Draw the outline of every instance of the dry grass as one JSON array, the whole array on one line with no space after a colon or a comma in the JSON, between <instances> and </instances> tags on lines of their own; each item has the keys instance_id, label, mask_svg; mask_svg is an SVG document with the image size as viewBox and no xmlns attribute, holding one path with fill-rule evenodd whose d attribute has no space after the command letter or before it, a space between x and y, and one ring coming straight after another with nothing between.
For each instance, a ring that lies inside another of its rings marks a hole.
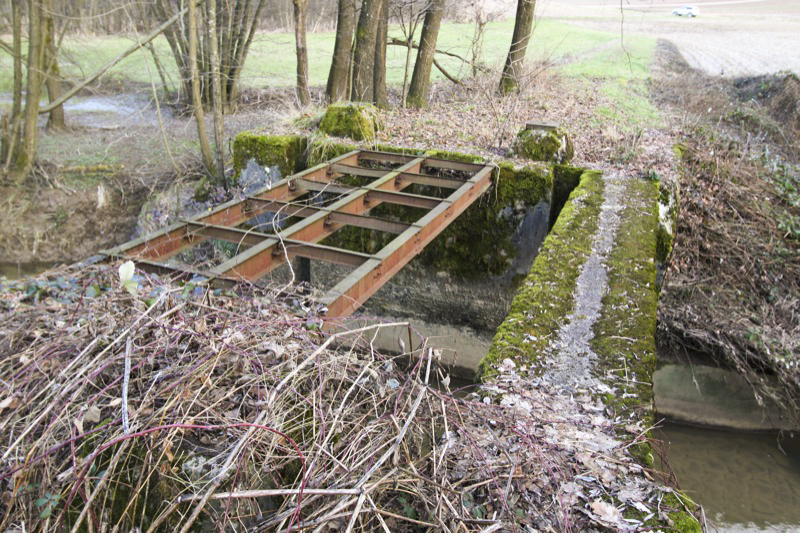
<instances>
[{"instance_id":1,"label":"dry grass","mask_svg":"<svg viewBox=\"0 0 800 533\"><path fill-rule=\"evenodd\" d=\"M460 398L431 386L434 376L445 377L435 350L426 349L397 360L374 351L370 342L380 324L327 337L318 332L319 319L281 301L272 290L250 286L242 297L217 293L200 286L167 283L155 277L140 277L135 296L123 290L113 265L58 270L28 280L0 283L0 436L2 440L2 530L15 531L87 530L182 530L232 527L260 531L293 531L317 526L349 531L409 531L424 528L446 531L524 530L530 527L577 531L601 522L575 494L609 494L597 476L576 484L575 477L602 464L606 481L621 490L632 483L641 488L640 468L614 440L586 432L592 410L583 415L575 399L543 390L516 391L515 403L488 401L499 390L508 396L520 385L517 377L501 388ZM652 484L636 503L661 501L661 489ZM595 430L614 435L611 425L600 420ZM577 414L565 417L567 403Z\"/></svg>"}]
</instances>

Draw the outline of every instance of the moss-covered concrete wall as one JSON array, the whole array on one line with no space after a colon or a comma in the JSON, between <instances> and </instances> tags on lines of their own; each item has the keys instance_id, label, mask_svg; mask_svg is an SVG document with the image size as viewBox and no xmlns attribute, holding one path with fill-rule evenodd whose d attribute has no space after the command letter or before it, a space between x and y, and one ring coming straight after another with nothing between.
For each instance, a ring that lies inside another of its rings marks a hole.
<instances>
[{"instance_id":1,"label":"moss-covered concrete wall","mask_svg":"<svg viewBox=\"0 0 800 533\"><path fill-rule=\"evenodd\" d=\"M234 182L238 181L242 171L247 165L249 160L253 159L258 164L266 167L278 166L281 175L285 177L305 169L305 155L308 143L306 137L297 135L273 135L250 132L241 132L234 138L233 149Z\"/></svg>"},{"instance_id":2,"label":"moss-covered concrete wall","mask_svg":"<svg viewBox=\"0 0 800 533\"><path fill-rule=\"evenodd\" d=\"M579 185L574 189L550 233L543 243L530 271L512 302L510 311L505 320L498 328L490 349L480 368L482 376L491 375L493 365L507 358L529 367L544 350L574 306L572 295L582 266L591 252L593 236L597 228L597 222L603 200L604 183L600 171L584 171L581 176Z\"/></svg>"}]
</instances>

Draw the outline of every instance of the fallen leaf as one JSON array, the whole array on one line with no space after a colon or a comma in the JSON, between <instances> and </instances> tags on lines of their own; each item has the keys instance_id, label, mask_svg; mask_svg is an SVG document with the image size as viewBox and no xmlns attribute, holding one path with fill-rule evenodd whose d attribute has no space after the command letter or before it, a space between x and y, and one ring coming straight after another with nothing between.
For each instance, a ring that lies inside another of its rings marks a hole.
<instances>
[{"instance_id":1,"label":"fallen leaf","mask_svg":"<svg viewBox=\"0 0 800 533\"><path fill-rule=\"evenodd\" d=\"M7 408L14 409L18 407L20 403L19 398L13 395L9 396L0 402L0 411L1 411Z\"/></svg>"},{"instance_id":2,"label":"fallen leaf","mask_svg":"<svg viewBox=\"0 0 800 533\"><path fill-rule=\"evenodd\" d=\"M96 423L100 421L101 417L101 411L99 407L95 405L89 407L85 413L84 412L83 420L87 422Z\"/></svg>"},{"instance_id":3,"label":"fallen leaf","mask_svg":"<svg viewBox=\"0 0 800 533\"><path fill-rule=\"evenodd\" d=\"M596 500L590 504L592 511L599 519L607 524L616 525L621 521L622 515L618 508L606 502L600 500Z\"/></svg>"}]
</instances>

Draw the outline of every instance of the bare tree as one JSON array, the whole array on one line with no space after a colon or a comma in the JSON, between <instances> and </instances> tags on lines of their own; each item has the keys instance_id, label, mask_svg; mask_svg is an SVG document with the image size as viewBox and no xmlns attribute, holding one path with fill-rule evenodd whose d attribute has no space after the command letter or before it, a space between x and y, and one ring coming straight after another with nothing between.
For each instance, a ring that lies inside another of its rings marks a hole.
<instances>
[{"instance_id":1,"label":"bare tree","mask_svg":"<svg viewBox=\"0 0 800 533\"><path fill-rule=\"evenodd\" d=\"M205 126L205 122L200 83L197 64L198 56L197 50L198 46L198 29L196 3L190 0L188 12L189 16L188 41L188 65L190 74L193 109L195 116L203 164L209 173L214 174L214 165L209 141Z\"/></svg>"},{"instance_id":2,"label":"bare tree","mask_svg":"<svg viewBox=\"0 0 800 533\"><path fill-rule=\"evenodd\" d=\"M498 92L505 95L517 89L519 82L519 78L522 73L522 67L533 27L535 7L535 0L518 0L514 30L509 51L499 83Z\"/></svg>"},{"instance_id":3,"label":"bare tree","mask_svg":"<svg viewBox=\"0 0 800 533\"><path fill-rule=\"evenodd\" d=\"M327 83L326 94L328 100L332 102L347 99L350 93L350 79L352 44L355 27L356 0L339 0L335 42L332 62Z\"/></svg>"},{"instance_id":4,"label":"bare tree","mask_svg":"<svg viewBox=\"0 0 800 533\"><path fill-rule=\"evenodd\" d=\"M439 30L444 10L444 0L432 0L426 13L422 31L421 40L407 100L409 106L421 108L427 107L430 85L430 75L435 53Z\"/></svg>"},{"instance_id":5,"label":"bare tree","mask_svg":"<svg viewBox=\"0 0 800 533\"><path fill-rule=\"evenodd\" d=\"M382 10L381 3L387 0L363 0L361 11L356 31L355 46L353 57L353 74L351 98L354 101L372 102L374 95L374 80L373 71L377 30Z\"/></svg>"},{"instance_id":6,"label":"bare tree","mask_svg":"<svg viewBox=\"0 0 800 533\"><path fill-rule=\"evenodd\" d=\"M40 102L47 75L53 71L47 64L54 65L58 46L50 47L48 40L55 40L52 31L48 29L48 17L53 17L52 0L28 0L24 6L28 24L27 53L23 55L23 4L18 1L11 1L11 23L12 45L0 44L0 48L12 55L13 71L12 107L11 114L0 117L0 163L3 175L11 178L13 182L19 185L27 178L34 163L38 141L38 115L59 109L65 102L139 48L148 44L186 13L185 7L132 46L58 96L60 86L50 92L50 102L43 106ZM23 75L22 62L27 54L27 64ZM188 3L193 6L200 0L194 0ZM24 101L23 106L23 79L25 84Z\"/></svg>"},{"instance_id":7,"label":"bare tree","mask_svg":"<svg viewBox=\"0 0 800 533\"><path fill-rule=\"evenodd\" d=\"M220 57L221 98L226 110L233 110L238 96L242 70L256 31L258 18L265 5L265 0L193 0L197 2L216 2L217 26L216 36ZM181 98L190 99L192 94L189 52L188 17L184 15L180 24L170 25L164 32L181 76ZM201 93L204 105L212 101L210 82L210 40L199 41L196 62L200 69ZM152 0L149 14L159 20L166 21L184 9L187 0Z\"/></svg>"},{"instance_id":8,"label":"bare tree","mask_svg":"<svg viewBox=\"0 0 800 533\"><path fill-rule=\"evenodd\" d=\"M55 34L55 21L52 11L48 10L44 15L43 22L44 37L45 42L44 47L44 55L45 81L48 94L48 98L50 102L57 101L61 96L61 80L57 57L61 39L66 31L66 25L62 32L57 44ZM62 104L52 109L49 114L47 126L48 130L62 130L66 128L64 108Z\"/></svg>"},{"instance_id":9,"label":"bare tree","mask_svg":"<svg viewBox=\"0 0 800 533\"><path fill-rule=\"evenodd\" d=\"M411 74L411 70L414 45L414 39L419 25L423 20L427 11L430 6L429 0L396 0L393 4L393 12L395 17L400 23L400 27L404 38L406 49L406 55L403 84L401 94L401 99L403 107L405 107L408 90L408 85Z\"/></svg>"},{"instance_id":10,"label":"bare tree","mask_svg":"<svg viewBox=\"0 0 800 533\"><path fill-rule=\"evenodd\" d=\"M310 102L310 96L308 84L308 53L306 41L306 20L308 0L292 0L294 8L295 38L296 42L296 64L297 74L296 91L298 100L301 106L307 106Z\"/></svg>"},{"instance_id":11,"label":"bare tree","mask_svg":"<svg viewBox=\"0 0 800 533\"><path fill-rule=\"evenodd\" d=\"M507 11L508 3L490 2L487 0L472 0L465 6L469 11L472 19L474 23L472 40L470 44L470 62L472 69L472 75L477 76L479 71L483 68L483 48L485 35L488 24L503 17Z\"/></svg>"},{"instance_id":12,"label":"bare tree","mask_svg":"<svg viewBox=\"0 0 800 533\"><path fill-rule=\"evenodd\" d=\"M214 126L215 150L216 167L213 174L218 184L224 184L224 104L222 97L222 90L219 48L218 44L217 9L216 1L207 2L208 14L208 33L210 37L210 68L212 80L212 107Z\"/></svg>"},{"instance_id":13,"label":"bare tree","mask_svg":"<svg viewBox=\"0 0 800 533\"><path fill-rule=\"evenodd\" d=\"M38 138L38 113L43 81L44 52L43 33L43 3L36 0L29 0L27 4L28 28L28 47L26 73L25 105L21 112L23 118L21 142L16 146L11 147L12 156L10 169L16 176L16 182L20 183L29 174L34 162Z\"/></svg>"},{"instance_id":14,"label":"bare tree","mask_svg":"<svg viewBox=\"0 0 800 533\"><path fill-rule=\"evenodd\" d=\"M384 108L389 107L386 83L386 59L388 32L389 4L389 0L381 0L381 7L380 16L376 35L376 39L373 68L373 102L378 106Z\"/></svg>"}]
</instances>

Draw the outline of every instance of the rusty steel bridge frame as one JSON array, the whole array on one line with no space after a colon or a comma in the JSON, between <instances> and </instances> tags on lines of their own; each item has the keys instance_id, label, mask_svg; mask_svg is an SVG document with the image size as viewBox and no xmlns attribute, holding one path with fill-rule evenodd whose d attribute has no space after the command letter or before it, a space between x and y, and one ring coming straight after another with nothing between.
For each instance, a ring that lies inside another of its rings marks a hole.
<instances>
[{"instance_id":1,"label":"rusty steel bridge frame","mask_svg":"<svg viewBox=\"0 0 800 533\"><path fill-rule=\"evenodd\" d=\"M247 197L227 202L206 213L175 223L156 232L100 253L102 259L132 259L145 271L204 275L211 282L226 284L256 281L295 256L350 266L355 269L317 301L327 307L327 317L348 317L490 187L493 166L366 150L355 150L277 182ZM162 262L208 239L217 239L249 246L246 250L205 272L168 265ZM318 243L345 225L387 232L397 236L376 253L370 255ZM428 211L414 223L408 223L370 216L370 210L383 203L421 208ZM272 234L236 227L267 212L303 219ZM414 183L453 191L445 199L402 192ZM321 193L342 195L329 206L313 205L303 200ZM336 181L343 176L353 176L372 180L364 186L345 185ZM378 165L393 165L393 169L371 168ZM462 179L454 174L469 176Z\"/></svg>"}]
</instances>

